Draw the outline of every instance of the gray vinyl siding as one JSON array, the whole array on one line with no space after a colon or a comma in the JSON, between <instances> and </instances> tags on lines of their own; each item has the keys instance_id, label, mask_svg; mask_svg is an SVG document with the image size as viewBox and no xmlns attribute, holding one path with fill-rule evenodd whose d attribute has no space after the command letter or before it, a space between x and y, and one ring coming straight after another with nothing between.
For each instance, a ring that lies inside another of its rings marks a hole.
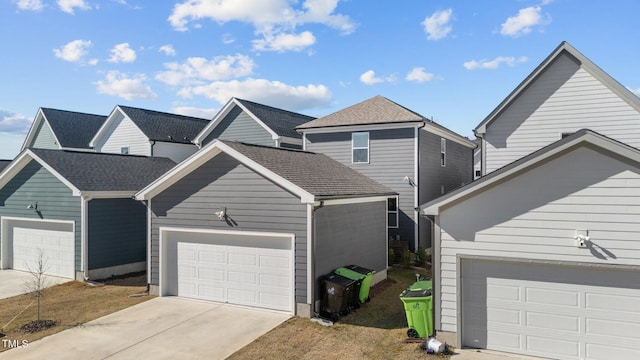
<instances>
[{"instance_id":1,"label":"gray vinyl siding","mask_svg":"<svg viewBox=\"0 0 640 360\"><path fill-rule=\"evenodd\" d=\"M12 179L6 185L0 189L0 216L7 217L14 217L30 219L60 220L75 221L75 271L81 271L81 202L79 197L72 196L72 191L38 163L32 160ZM26 208L32 202L37 202L38 212Z\"/></svg>"},{"instance_id":2,"label":"gray vinyl siding","mask_svg":"<svg viewBox=\"0 0 640 360\"><path fill-rule=\"evenodd\" d=\"M281 143L280 143L280 147L283 148L293 149L302 150L302 145L300 144Z\"/></svg>"},{"instance_id":3,"label":"gray vinyl siding","mask_svg":"<svg viewBox=\"0 0 640 360\"><path fill-rule=\"evenodd\" d=\"M441 227L440 276L441 312L441 330L456 332L457 296L457 259L458 255L496 257L503 259L528 259L566 263L589 263L612 265L640 266L640 225L640 172L637 165L625 162L587 147L581 147L540 165L440 211L439 223ZM593 245L589 248L577 248L574 237L576 230L588 230Z\"/></svg>"},{"instance_id":4,"label":"gray vinyl siding","mask_svg":"<svg viewBox=\"0 0 640 360\"><path fill-rule=\"evenodd\" d=\"M353 264L379 271L385 270L387 266L386 209L386 201L325 206L318 208L314 211L314 251L316 280L321 276L329 273L337 268Z\"/></svg>"},{"instance_id":5,"label":"gray vinyl siding","mask_svg":"<svg viewBox=\"0 0 640 360\"><path fill-rule=\"evenodd\" d=\"M635 147L640 147L640 113L594 76L582 67L569 55L565 54L560 57L508 107L488 126L485 134L486 158L486 173L493 171L543 147L559 139L562 132L574 132L580 129L587 128Z\"/></svg>"},{"instance_id":6,"label":"gray vinyl siding","mask_svg":"<svg viewBox=\"0 0 640 360\"><path fill-rule=\"evenodd\" d=\"M27 144L27 147L47 149L58 149L60 148L56 141L53 133L50 127L47 122L43 119L36 130L35 135L33 139L31 144Z\"/></svg>"},{"instance_id":7,"label":"gray vinyl siding","mask_svg":"<svg viewBox=\"0 0 640 360\"><path fill-rule=\"evenodd\" d=\"M159 272L159 227L203 228L208 229L237 230L295 234L295 302L306 303L307 279L307 242L306 235L307 207L294 195L249 169L228 155L222 153L180 180L151 200L152 211L151 230L152 241L151 248L151 283L158 286ZM227 212L229 221L219 220L214 213L224 208Z\"/></svg>"},{"instance_id":8,"label":"gray vinyl siding","mask_svg":"<svg viewBox=\"0 0 640 360\"><path fill-rule=\"evenodd\" d=\"M445 166L441 165L441 137L425 130L419 130L419 137L419 204L423 204L441 196L443 186L445 194L452 190L472 181L473 169L473 149L450 140L446 140ZM421 217L419 232L420 239L419 243L420 247L430 248L432 244L431 233L431 221Z\"/></svg>"},{"instance_id":9,"label":"gray vinyl siding","mask_svg":"<svg viewBox=\"0 0 640 360\"><path fill-rule=\"evenodd\" d=\"M415 181L415 128L401 128L401 129L370 130L369 164L352 164L351 131L334 133L314 134L306 134L306 150L314 152L323 153L373 179L399 193L399 228L389 228L389 237L399 236L401 240L408 240L412 250L414 247L416 216L414 209L416 206L414 189L403 179L406 175Z\"/></svg>"},{"instance_id":10,"label":"gray vinyl siding","mask_svg":"<svg viewBox=\"0 0 640 360\"><path fill-rule=\"evenodd\" d=\"M271 146L275 146L275 141L270 133L240 108L236 106L228 113L205 139L202 144L205 145L216 139L240 141L253 144Z\"/></svg>"},{"instance_id":11,"label":"gray vinyl siding","mask_svg":"<svg viewBox=\"0 0 640 360\"><path fill-rule=\"evenodd\" d=\"M146 207L140 202L133 199L95 199L88 202L88 237L90 241L88 245L89 263L89 270L146 261L147 226Z\"/></svg>"}]
</instances>

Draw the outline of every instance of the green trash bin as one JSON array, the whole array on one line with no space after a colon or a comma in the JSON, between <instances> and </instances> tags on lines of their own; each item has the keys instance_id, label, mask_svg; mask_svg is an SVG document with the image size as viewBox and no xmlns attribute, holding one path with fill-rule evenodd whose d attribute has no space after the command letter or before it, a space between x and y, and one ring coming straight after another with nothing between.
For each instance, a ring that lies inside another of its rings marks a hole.
<instances>
[{"instance_id":1,"label":"green trash bin","mask_svg":"<svg viewBox=\"0 0 640 360\"><path fill-rule=\"evenodd\" d=\"M335 270L334 273L346 278L347 278L356 282L355 295L355 300L358 304L351 304L355 307L359 307L359 304L363 303L367 300L368 294L368 289L364 290L364 281L366 278L366 276L358 272L343 267Z\"/></svg>"},{"instance_id":2,"label":"green trash bin","mask_svg":"<svg viewBox=\"0 0 640 360\"><path fill-rule=\"evenodd\" d=\"M369 294L373 275L376 271L371 269L366 268L356 265L350 265L345 268L352 270L361 274L365 275L364 279L361 286L362 297L367 301L371 300Z\"/></svg>"},{"instance_id":3,"label":"green trash bin","mask_svg":"<svg viewBox=\"0 0 640 360\"><path fill-rule=\"evenodd\" d=\"M433 334L432 303L432 296L431 281L420 281L415 283L400 294L400 298L403 302L407 319L409 329L407 332L408 337L415 338L426 338Z\"/></svg>"}]
</instances>

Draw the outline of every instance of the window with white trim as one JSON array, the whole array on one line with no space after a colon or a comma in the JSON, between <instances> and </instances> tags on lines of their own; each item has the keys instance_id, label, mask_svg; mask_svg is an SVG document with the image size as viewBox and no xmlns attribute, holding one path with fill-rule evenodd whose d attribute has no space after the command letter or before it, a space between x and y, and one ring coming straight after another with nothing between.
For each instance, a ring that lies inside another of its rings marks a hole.
<instances>
[{"instance_id":1,"label":"window with white trim","mask_svg":"<svg viewBox=\"0 0 640 360\"><path fill-rule=\"evenodd\" d=\"M352 163L369 163L369 132L353 132L352 135Z\"/></svg>"},{"instance_id":2,"label":"window with white trim","mask_svg":"<svg viewBox=\"0 0 640 360\"><path fill-rule=\"evenodd\" d=\"M129 154L129 147L121 147L121 154Z\"/></svg>"},{"instance_id":3,"label":"window with white trim","mask_svg":"<svg viewBox=\"0 0 640 360\"><path fill-rule=\"evenodd\" d=\"M398 197L390 197L392 198L388 198L387 202L388 220L388 227L391 228L398 228L399 217L398 206Z\"/></svg>"},{"instance_id":4,"label":"window with white trim","mask_svg":"<svg viewBox=\"0 0 640 360\"><path fill-rule=\"evenodd\" d=\"M441 139L441 166L446 166L446 139L442 138Z\"/></svg>"}]
</instances>

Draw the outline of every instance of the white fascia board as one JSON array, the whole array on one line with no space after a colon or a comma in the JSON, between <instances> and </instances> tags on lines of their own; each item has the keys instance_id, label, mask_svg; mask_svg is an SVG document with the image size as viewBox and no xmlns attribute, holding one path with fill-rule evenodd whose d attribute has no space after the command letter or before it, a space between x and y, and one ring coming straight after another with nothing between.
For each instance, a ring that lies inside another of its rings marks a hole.
<instances>
[{"instance_id":1,"label":"white fascia board","mask_svg":"<svg viewBox=\"0 0 640 360\"><path fill-rule=\"evenodd\" d=\"M233 101L234 100L237 106L238 106L246 113L255 121L268 132L271 134L273 140L279 140L280 136L275 132L261 120L254 114L250 111L236 99L234 97Z\"/></svg>"},{"instance_id":2,"label":"white fascia board","mask_svg":"<svg viewBox=\"0 0 640 360\"><path fill-rule=\"evenodd\" d=\"M128 198L130 199L134 197L136 193L135 191L83 191L81 195L97 199L120 198Z\"/></svg>"},{"instance_id":3,"label":"white fascia board","mask_svg":"<svg viewBox=\"0 0 640 360\"><path fill-rule=\"evenodd\" d=\"M32 160L36 161L43 167L69 188L72 192L73 196L81 196L81 191L59 173L44 161L33 153L30 149L26 149L15 159L0 174L0 188L4 186Z\"/></svg>"},{"instance_id":4,"label":"white fascia board","mask_svg":"<svg viewBox=\"0 0 640 360\"><path fill-rule=\"evenodd\" d=\"M201 147L203 141L215 128L227 115L237 104L235 98L231 98L223 107L204 128L200 132L193 140L193 143L200 147Z\"/></svg>"},{"instance_id":5,"label":"white fascia board","mask_svg":"<svg viewBox=\"0 0 640 360\"><path fill-rule=\"evenodd\" d=\"M422 121L416 121L412 122L392 123L371 124L355 125L334 126L330 127L309 128L297 129L296 131L306 134L329 133L347 132L366 131L384 130L388 129L407 128L419 127L423 126L424 122Z\"/></svg>"},{"instance_id":6,"label":"white fascia board","mask_svg":"<svg viewBox=\"0 0 640 360\"><path fill-rule=\"evenodd\" d=\"M388 198L393 197L398 195L390 194L389 195L379 196L358 197L348 198L334 199L318 200L313 203L314 206L327 206L336 205L353 204L374 202L383 201L387 201Z\"/></svg>"},{"instance_id":7,"label":"white fascia board","mask_svg":"<svg viewBox=\"0 0 640 360\"><path fill-rule=\"evenodd\" d=\"M446 139L457 143L470 148L475 148L476 144L470 140L466 138L451 131L444 130L443 128L434 125L427 122L422 129L432 133Z\"/></svg>"},{"instance_id":8,"label":"white fascia board","mask_svg":"<svg viewBox=\"0 0 640 360\"><path fill-rule=\"evenodd\" d=\"M102 138L109 128L113 123L117 117L117 113L122 113L124 116L124 112L117 105L111 112L104 123L102 125L91 140L89 146L95 149L97 144Z\"/></svg>"},{"instance_id":9,"label":"white fascia board","mask_svg":"<svg viewBox=\"0 0 640 360\"><path fill-rule=\"evenodd\" d=\"M285 136L280 136L278 139L279 143L286 143L291 144L302 145L302 139L298 138L287 137Z\"/></svg>"}]
</instances>

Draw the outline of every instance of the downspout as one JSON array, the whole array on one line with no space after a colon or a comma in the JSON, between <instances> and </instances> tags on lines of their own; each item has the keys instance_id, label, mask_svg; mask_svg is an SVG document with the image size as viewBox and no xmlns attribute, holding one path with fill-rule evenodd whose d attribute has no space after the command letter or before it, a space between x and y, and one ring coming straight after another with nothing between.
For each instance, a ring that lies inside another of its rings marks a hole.
<instances>
[{"instance_id":1,"label":"downspout","mask_svg":"<svg viewBox=\"0 0 640 360\"><path fill-rule=\"evenodd\" d=\"M154 155L154 147L156 143L156 141L154 140L152 141L150 141L150 156L153 157Z\"/></svg>"},{"instance_id":2,"label":"downspout","mask_svg":"<svg viewBox=\"0 0 640 360\"><path fill-rule=\"evenodd\" d=\"M311 270L311 277L312 281L311 294L312 308L312 312L315 317L319 316L319 309L316 309L316 301L315 296L317 284L315 265L316 242L315 239L316 233L316 229L315 214L316 210L321 209L324 205L324 201L320 201L320 204L317 206L312 205L311 218L312 223L311 250L311 263L312 261Z\"/></svg>"},{"instance_id":3,"label":"downspout","mask_svg":"<svg viewBox=\"0 0 640 360\"><path fill-rule=\"evenodd\" d=\"M414 246L416 253L419 246L420 235L419 224L420 221L419 204L420 178L419 180L420 164L420 155L419 146L420 142L419 135L420 135L419 131L426 126L426 121L422 121L422 125L415 128L415 154L414 177L415 181L414 194L414 215L416 222L414 229Z\"/></svg>"},{"instance_id":4,"label":"downspout","mask_svg":"<svg viewBox=\"0 0 640 360\"><path fill-rule=\"evenodd\" d=\"M88 263L89 261L88 257L89 253L88 248L88 238L89 234L88 230L89 224L89 218L88 203L92 198L89 196L81 195L81 246L82 256L81 254L82 262L82 272L84 280L85 281L89 280L89 267Z\"/></svg>"}]
</instances>

